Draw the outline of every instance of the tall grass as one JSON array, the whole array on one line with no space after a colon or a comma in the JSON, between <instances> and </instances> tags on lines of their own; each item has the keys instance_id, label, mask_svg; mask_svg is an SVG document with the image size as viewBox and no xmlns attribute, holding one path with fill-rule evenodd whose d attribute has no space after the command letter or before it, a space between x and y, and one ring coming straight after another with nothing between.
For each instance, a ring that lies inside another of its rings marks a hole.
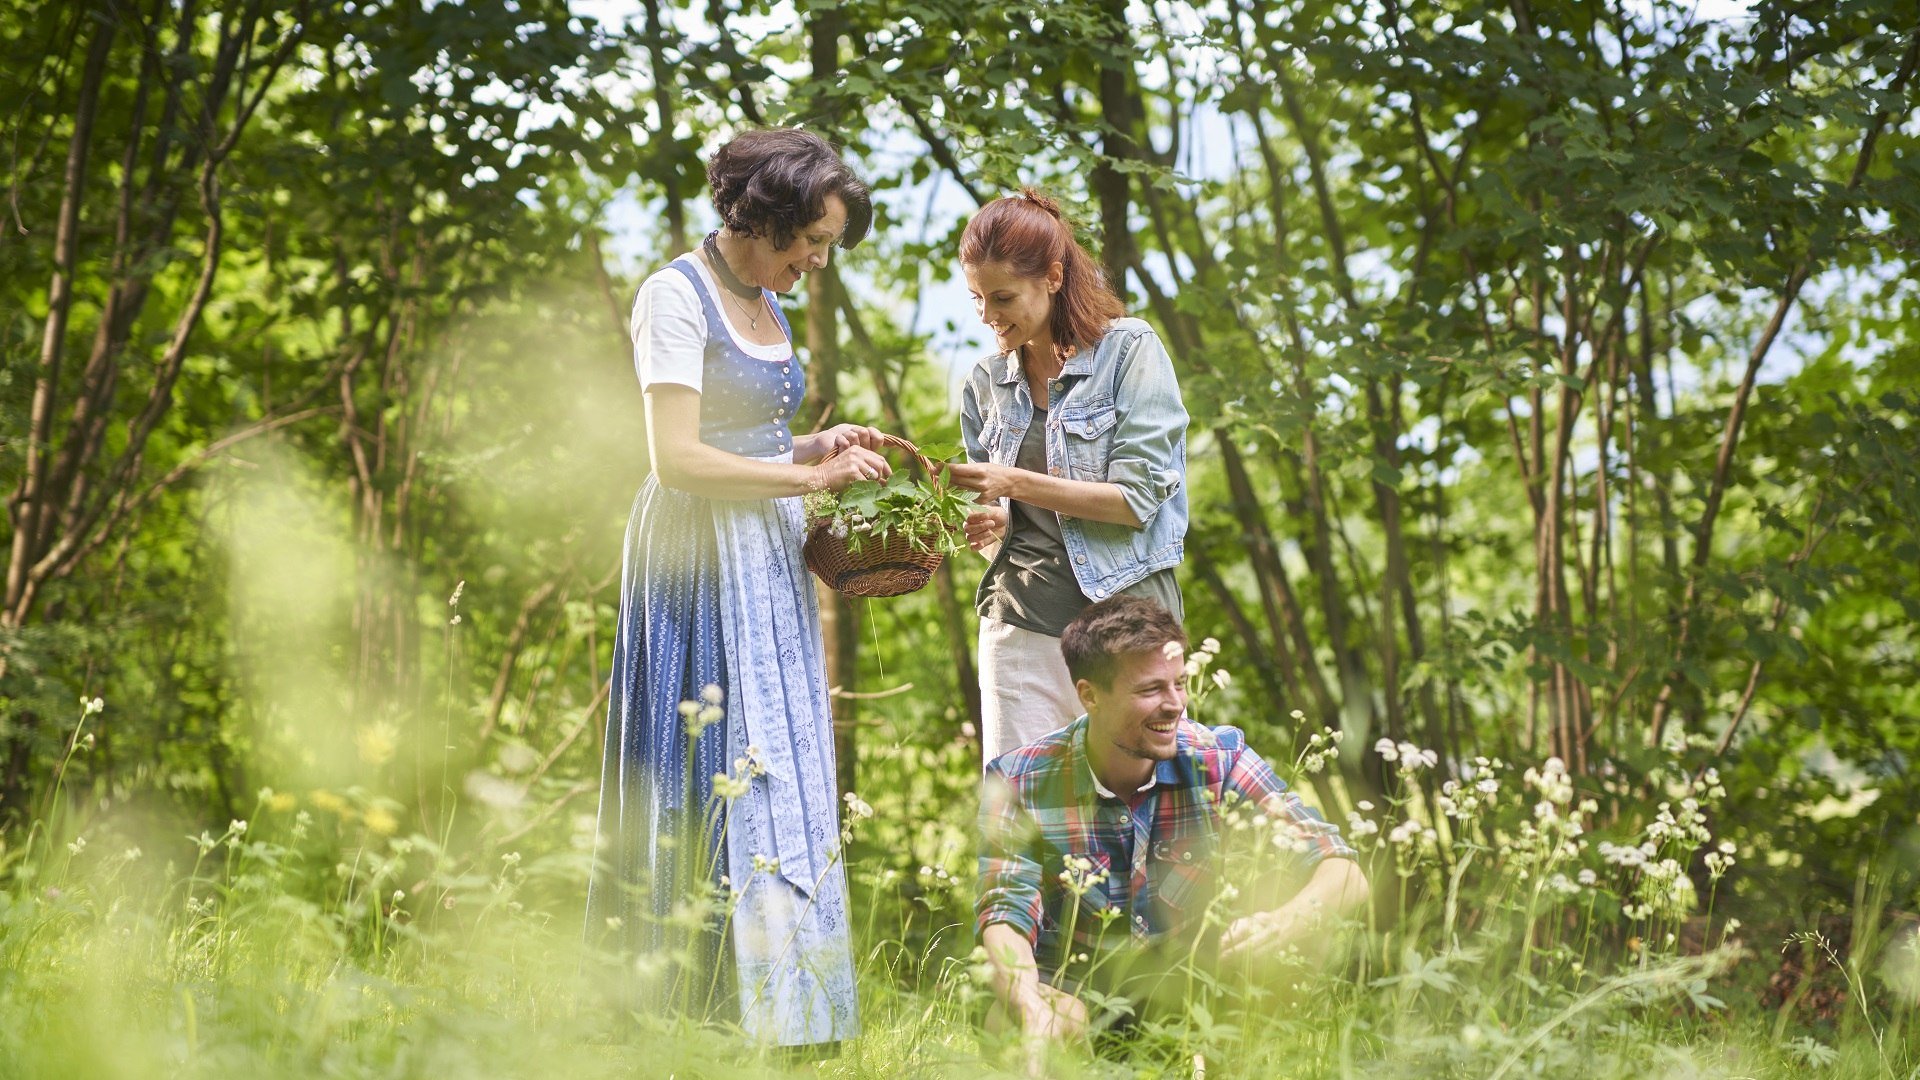
<instances>
[{"instance_id":1,"label":"tall grass","mask_svg":"<svg viewBox=\"0 0 1920 1080\"><path fill-rule=\"evenodd\" d=\"M128 808L87 813L57 791L34 828L0 853L0 1074L20 1076L778 1076L798 1067L846 1077L1014 1075L1025 1058L975 1026L989 992L970 928L975 762L969 744L879 746L864 756L845 851L854 891L865 1033L833 1060L800 1067L719 1027L634 1009L629 958L588 952L579 942L591 823L558 817L502 850L485 826L438 836L401 828L398 803L363 790L261 791L248 818L186 836ZM1525 768L1479 759L1446 765L1454 774L1431 804L1413 793L1388 805L1339 807L1392 916L1350 927L1343 946L1320 958L1276 957L1266 978L1238 978L1194 961L1180 1003L1147 1016L1102 1056L1063 1047L1045 1067L1060 1076L1191 1075L1199 1063L1208 1077L1373 1076L1920 1076L1914 1032L1914 938L1855 934L1850 951L1811 937L1806 952L1845 983L1846 1009L1824 1020L1787 1005L1762 1013L1749 988L1765 981L1779 947L1712 913L1720 882L1754 852L1729 851L1707 828L1716 778L1674 766L1635 791L1663 793L1650 806L1601 808L1553 761ZM1281 850L1255 815L1227 830L1249 860ZM1415 746L1383 746L1407 779L1442 764ZM1333 739L1302 734L1299 770L1322 765ZM1855 922L1878 926L1878 900L1866 891Z\"/></svg>"}]
</instances>

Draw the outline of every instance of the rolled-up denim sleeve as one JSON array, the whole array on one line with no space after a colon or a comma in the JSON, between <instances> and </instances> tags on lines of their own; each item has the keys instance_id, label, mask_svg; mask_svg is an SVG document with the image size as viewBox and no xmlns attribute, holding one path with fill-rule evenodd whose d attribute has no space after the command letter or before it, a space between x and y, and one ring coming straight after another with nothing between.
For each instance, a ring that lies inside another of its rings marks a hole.
<instances>
[{"instance_id":1,"label":"rolled-up denim sleeve","mask_svg":"<svg viewBox=\"0 0 1920 1080\"><path fill-rule=\"evenodd\" d=\"M968 462L980 463L987 461L987 455L981 440L984 424L980 408L979 395L976 385L977 374L967 380L961 390L961 431L963 446Z\"/></svg>"},{"instance_id":2,"label":"rolled-up denim sleeve","mask_svg":"<svg viewBox=\"0 0 1920 1080\"><path fill-rule=\"evenodd\" d=\"M1107 480L1121 488L1127 505L1143 528L1167 500L1179 491L1184 483L1186 434L1189 421L1170 358L1158 335L1149 329L1138 334L1122 359L1115 395L1116 413L1115 436L1107 471Z\"/></svg>"},{"instance_id":3,"label":"rolled-up denim sleeve","mask_svg":"<svg viewBox=\"0 0 1920 1080\"><path fill-rule=\"evenodd\" d=\"M982 781L980 819L979 890L976 908L978 932L995 923L1004 923L1018 931L1031 943L1036 943L1042 911L1041 865L1034 852L1039 832L1031 817L1022 809L1006 776L990 764Z\"/></svg>"}]
</instances>

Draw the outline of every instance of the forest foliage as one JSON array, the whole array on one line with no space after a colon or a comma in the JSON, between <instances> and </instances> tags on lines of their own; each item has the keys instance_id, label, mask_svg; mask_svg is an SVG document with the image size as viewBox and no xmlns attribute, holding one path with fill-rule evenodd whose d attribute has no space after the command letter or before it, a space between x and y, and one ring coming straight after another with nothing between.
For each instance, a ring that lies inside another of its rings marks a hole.
<instances>
[{"instance_id":1,"label":"forest foliage","mask_svg":"<svg viewBox=\"0 0 1920 1080\"><path fill-rule=\"evenodd\" d=\"M1751 3L1707 17L1691 2L1428 3L845 0L635 3L0 1L6 205L0 243L0 483L9 498L0 622L0 871L19 868L42 824L67 836L115 819L166 837L252 816L264 787L382 835L421 832L473 852L577 851L591 829L623 518L647 464L625 312L637 280L710 228L701 156L745 126L799 122L831 135L877 190L878 233L788 300L810 387L805 419L862 420L924 443L951 443L958 424L939 342L966 311L953 252L967 208L1027 183L1063 198L1129 304L1167 340L1190 412L1192 527L1180 576L1194 636L1218 636L1231 677L1206 706L1286 762L1332 728L1346 752L1297 780L1340 822L1377 807L1433 807L1474 756L1563 764L1604 828L1637 832L1678 777L1722 779L1714 831L1748 853L1717 891L1719 912L1786 931L1838 914L1920 908L1920 553L1919 20L1906 2ZM925 799L964 798L979 702L969 650L978 559L961 552L922 594L886 601L823 600L845 780L881 808L874 848L900 863L909 924L917 867L966 867L965 819L927 813ZM1435 750L1441 769L1402 770L1379 742ZM1685 870L1708 892L1704 845Z\"/></svg>"}]
</instances>

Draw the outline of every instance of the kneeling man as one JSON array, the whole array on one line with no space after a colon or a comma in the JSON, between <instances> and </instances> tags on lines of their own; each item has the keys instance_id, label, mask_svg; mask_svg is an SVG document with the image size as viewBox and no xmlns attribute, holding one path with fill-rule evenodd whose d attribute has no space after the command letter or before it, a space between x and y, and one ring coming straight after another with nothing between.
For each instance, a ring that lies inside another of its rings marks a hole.
<instances>
[{"instance_id":1,"label":"kneeling man","mask_svg":"<svg viewBox=\"0 0 1920 1080\"><path fill-rule=\"evenodd\" d=\"M1234 727L1205 727L1185 718L1185 632L1173 615L1150 599L1120 596L1091 605L1063 631L1061 647L1086 715L989 763L983 788L978 925L993 973L999 1014L1031 1036L1075 1038L1089 1031L1086 990L1127 997L1135 1008L1152 994L1153 975L1190 956L1210 956L1207 910L1216 903L1231 917L1235 891L1219 888L1260 858L1226 848L1226 825L1232 807L1267 818L1268 829L1230 831L1269 837L1267 865L1275 851L1299 888L1286 900L1230 919L1216 944L1222 965L1255 968L1331 935L1335 920L1359 908L1368 896L1364 877L1338 830L1288 788Z\"/></svg>"}]
</instances>

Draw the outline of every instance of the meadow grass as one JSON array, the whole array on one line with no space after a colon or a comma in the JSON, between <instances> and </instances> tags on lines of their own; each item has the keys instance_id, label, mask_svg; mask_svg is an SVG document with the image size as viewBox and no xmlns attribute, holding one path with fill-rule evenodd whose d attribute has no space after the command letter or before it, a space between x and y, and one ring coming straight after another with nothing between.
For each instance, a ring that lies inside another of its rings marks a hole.
<instances>
[{"instance_id":1,"label":"meadow grass","mask_svg":"<svg viewBox=\"0 0 1920 1080\"><path fill-rule=\"evenodd\" d=\"M856 799L848 848L865 1032L835 1059L807 1064L755 1049L732 1031L636 1010L623 957L589 953L580 944L591 818L561 819L503 849L485 828L405 831L396 801L362 791L261 792L252 812L220 834L181 835L127 807L84 814L66 802L0 853L0 1072L13 1077L289 1076L352 1077L816 1075L862 1077L1021 1075L1021 1048L980 1032L985 972L971 935L973 750L958 744L880 748L861 761L871 801ZM1391 902L1321 959L1280 958L1277 978L1240 980L1196 965L1178 1006L1147 1017L1103 1057L1066 1047L1043 1064L1048 1076L1193 1076L1198 1061L1208 1077L1681 1077L1920 1076L1914 1026L1915 938L1855 933L1848 948L1808 933L1797 950L1841 989L1829 1016L1807 1009L1810 982L1769 1010L1757 998L1785 943L1711 913L1719 883L1744 859L1705 828L1716 778L1676 770L1651 782L1669 798L1605 822L1556 761L1525 769L1479 758L1430 799L1411 781L1390 805L1356 804L1344 823ZM1281 850L1256 817L1228 816L1250 859ZM1386 750L1409 782L1438 763L1415 746ZM1306 740L1295 773L1323 767L1338 751L1327 737ZM1879 926L1882 899L1863 892L1855 923Z\"/></svg>"}]
</instances>

